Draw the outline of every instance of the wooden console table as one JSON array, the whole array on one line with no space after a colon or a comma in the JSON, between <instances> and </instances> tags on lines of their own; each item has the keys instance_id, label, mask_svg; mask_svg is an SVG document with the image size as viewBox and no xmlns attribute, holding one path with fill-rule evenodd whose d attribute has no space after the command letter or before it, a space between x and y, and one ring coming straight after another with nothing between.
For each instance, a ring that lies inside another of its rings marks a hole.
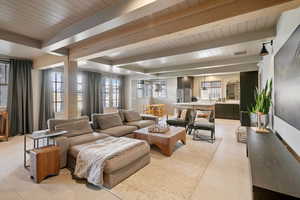
<instances>
[{"instance_id":1,"label":"wooden console table","mask_svg":"<svg viewBox=\"0 0 300 200\"><path fill-rule=\"evenodd\" d=\"M278 137L275 133L264 134L256 133L250 126L247 130L247 154L250 162L252 179L253 200L289 200L300 199L300 163L292 154Z\"/></svg>"}]
</instances>

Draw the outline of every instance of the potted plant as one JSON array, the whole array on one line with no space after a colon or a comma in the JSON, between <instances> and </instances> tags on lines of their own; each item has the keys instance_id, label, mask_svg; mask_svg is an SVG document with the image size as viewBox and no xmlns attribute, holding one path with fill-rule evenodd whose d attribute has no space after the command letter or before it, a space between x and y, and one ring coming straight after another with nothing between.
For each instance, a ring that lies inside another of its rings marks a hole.
<instances>
[{"instance_id":1,"label":"potted plant","mask_svg":"<svg viewBox=\"0 0 300 200\"><path fill-rule=\"evenodd\" d=\"M255 104L251 107L249 111L250 112L251 124L253 121L255 117L256 119L257 124L258 128L258 131L266 132L266 127L268 126L269 122L269 114L270 108L272 104L272 78L270 81L268 80L265 85L265 86L260 92L257 88L256 90L255 99Z\"/></svg>"}]
</instances>

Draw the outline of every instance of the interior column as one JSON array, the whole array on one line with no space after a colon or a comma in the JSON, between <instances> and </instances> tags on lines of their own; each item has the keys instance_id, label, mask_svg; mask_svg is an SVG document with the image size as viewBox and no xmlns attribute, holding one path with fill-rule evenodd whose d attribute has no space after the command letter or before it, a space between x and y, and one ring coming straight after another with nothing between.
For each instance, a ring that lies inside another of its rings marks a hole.
<instances>
[{"instance_id":1,"label":"interior column","mask_svg":"<svg viewBox=\"0 0 300 200\"><path fill-rule=\"evenodd\" d=\"M77 96L77 74L78 68L77 61L73 61L69 59L69 56L68 58L64 63L64 117L65 119L69 119L76 118L78 115Z\"/></svg>"}]
</instances>

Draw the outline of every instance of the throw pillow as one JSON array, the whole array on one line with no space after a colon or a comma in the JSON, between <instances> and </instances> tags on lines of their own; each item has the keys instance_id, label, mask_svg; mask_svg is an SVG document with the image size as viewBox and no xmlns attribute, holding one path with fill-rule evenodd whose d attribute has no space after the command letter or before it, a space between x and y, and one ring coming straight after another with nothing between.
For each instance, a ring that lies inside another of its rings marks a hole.
<instances>
[{"instance_id":1,"label":"throw pillow","mask_svg":"<svg viewBox=\"0 0 300 200\"><path fill-rule=\"evenodd\" d=\"M173 115L177 118L180 118L181 112L181 110L177 108L175 108L174 114L176 115Z\"/></svg>"},{"instance_id":2,"label":"throw pillow","mask_svg":"<svg viewBox=\"0 0 300 200\"><path fill-rule=\"evenodd\" d=\"M205 123L209 123L209 119L210 117L211 111L202 111L198 110L196 113L195 120L195 122Z\"/></svg>"},{"instance_id":3,"label":"throw pillow","mask_svg":"<svg viewBox=\"0 0 300 200\"><path fill-rule=\"evenodd\" d=\"M123 123L125 120L124 111L125 111L127 110L119 109L118 112Z\"/></svg>"},{"instance_id":4,"label":"throw pillow","mask_svg":"<svg viewBox=\"0 0 300 200\"><path fill-rule=\"evenodd\" d=\"M185 121L187 116L187 109L183 109L181 112L180 117L180 119Z\"/></svg>"},{"instance_id":5,"label":"throw pillow","mask_svg":"<svg viewBox=\"0 0 300 200\"><path fill-rule=\"evenodd\" d=\"M130 122L142 120L142 119L139 113L134 111L125 111L123 112L125 117L125 118L127 122Z\"/></svg>"},{"instance_id":6,"label":"throw pillow","mask_svg":"<svg viewBox=\"0 0 300 200\"><path fill-rule=\"evenodd\" d=\"M63 136L70 137L86 134L94 132L93 131L90 125L88 120L84 119L83 120L73 121L60 124L55 126L55 130L58 131L67 131L67 133Z\"/></svg>"},{"instance_id":7,"label":"throw pillow","mask_svg":"<svg viewBox=\"0 0 300 200\"><path fill-rule=\"evenodd\" d=\"M99 127L103 130L106 129L118 126L122 126L123 124L120 116L119 113L110 113L106 114L100 114L96 116L95 116Z\"/></svg>"}]
</instances>

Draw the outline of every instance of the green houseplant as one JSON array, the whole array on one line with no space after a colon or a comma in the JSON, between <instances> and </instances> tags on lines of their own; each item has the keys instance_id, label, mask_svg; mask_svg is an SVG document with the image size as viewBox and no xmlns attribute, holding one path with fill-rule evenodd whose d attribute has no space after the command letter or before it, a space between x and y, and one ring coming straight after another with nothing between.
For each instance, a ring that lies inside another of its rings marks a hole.
<instances>
[{"instance_id":1,"label":"green houseplant","mask_svg":"<svg viewBox=\"0 0 300 200\"><path fill-rule=\"evenodd\" d=\"M270 108L272 104L272 78L271 80L267 80L265 87L260 90L258 89L256 89L255 98L255 102L249 110L251 116L252 116L252 121L254 117L253 116L255 116L257 120L258 130L266 130L266 128L269 122L269 114Z\"/></svg>"}]
</instances>

